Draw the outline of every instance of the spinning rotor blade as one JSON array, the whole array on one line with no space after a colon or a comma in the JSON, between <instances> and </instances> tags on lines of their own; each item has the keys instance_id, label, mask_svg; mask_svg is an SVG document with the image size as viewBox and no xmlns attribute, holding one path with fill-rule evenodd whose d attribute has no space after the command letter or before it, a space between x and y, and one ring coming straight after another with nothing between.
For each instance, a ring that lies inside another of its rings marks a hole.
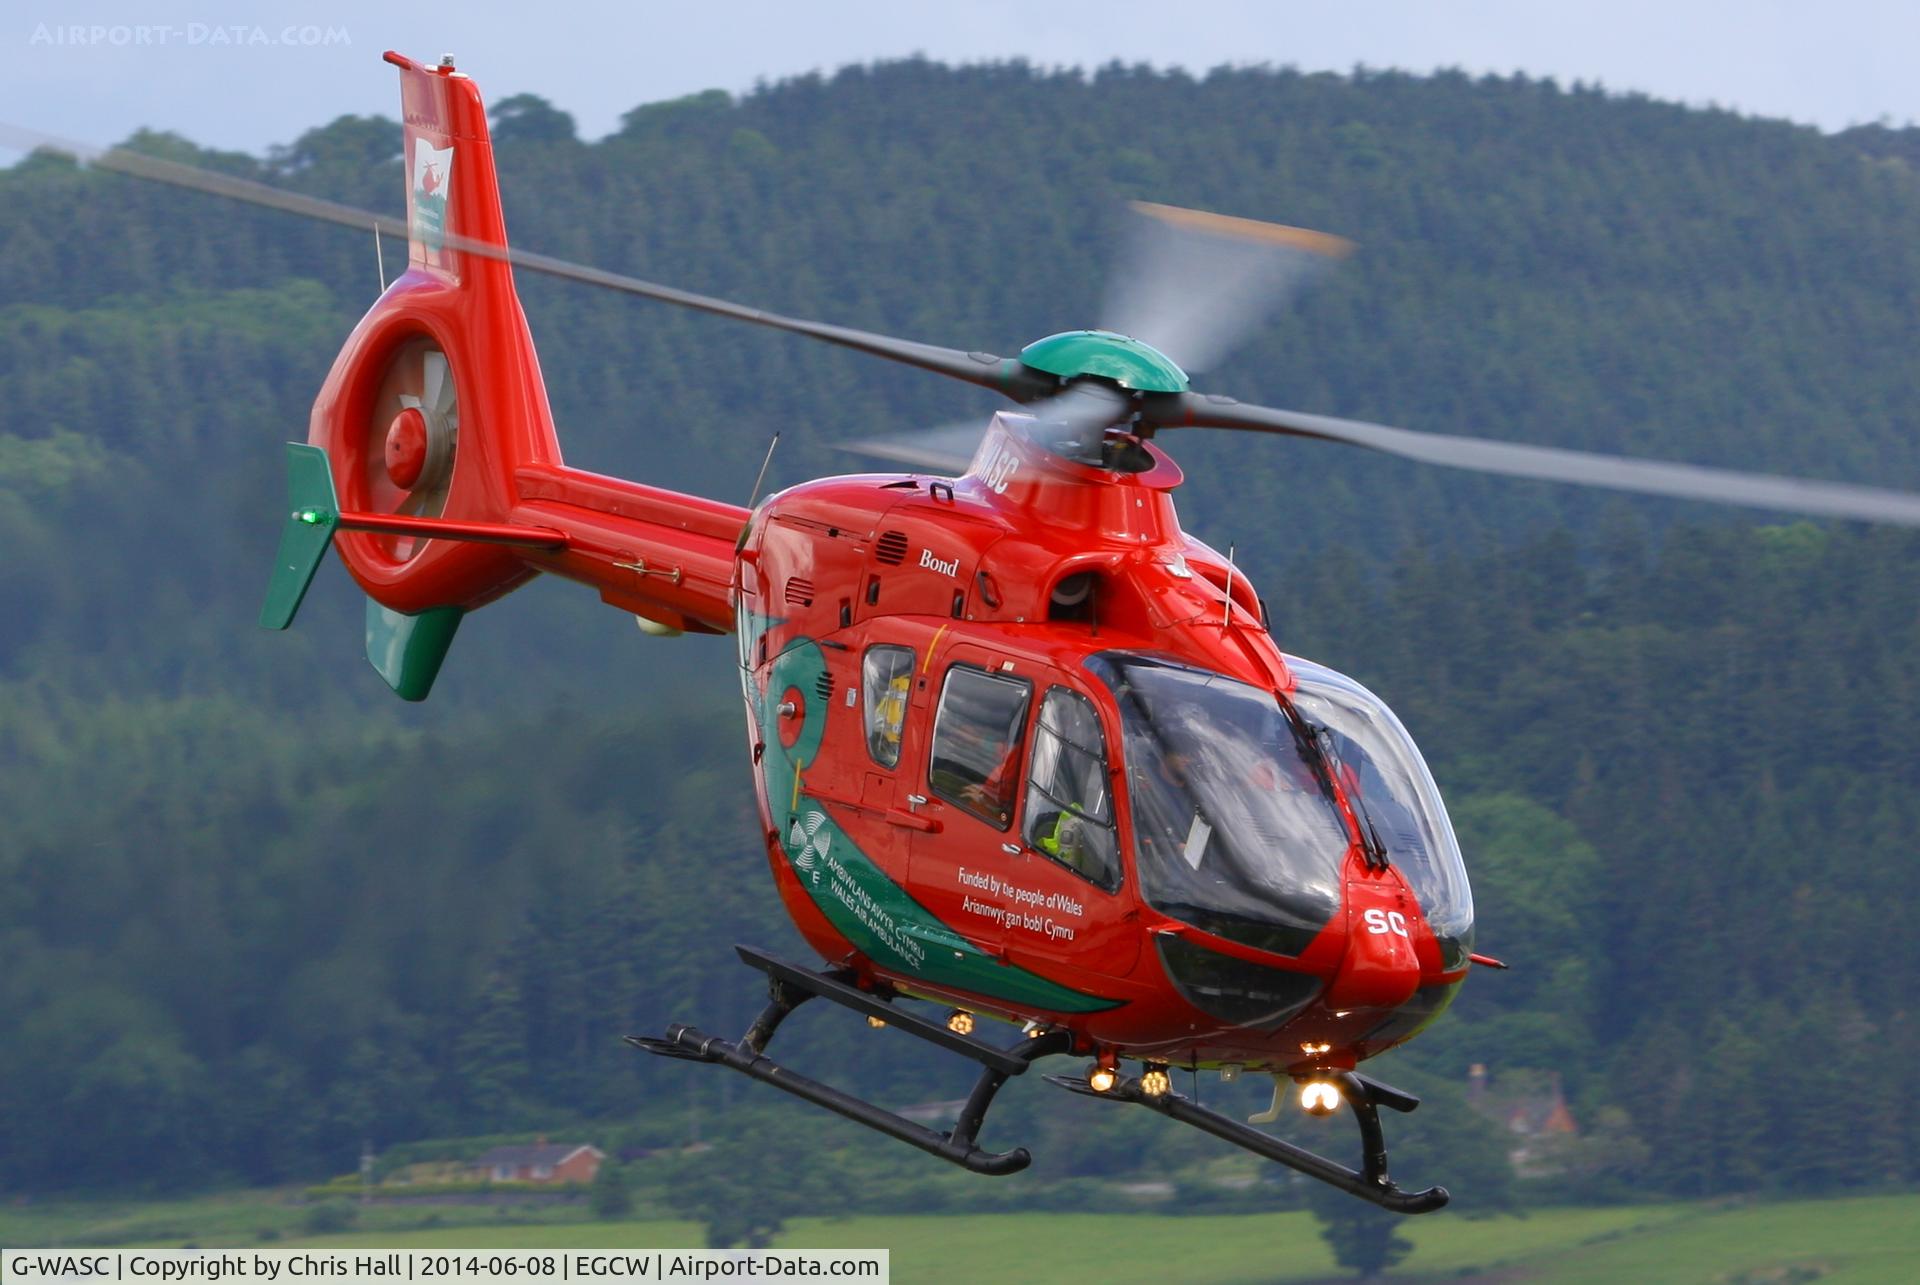
<instances>
[{"instance_id":1,"label":"spinning rotor blade","mask_svg":"<svg viewBox=\"0 0 1920 1285\"><path fill-rule=\"evenodd\" d=\"M853 440L835 444L838 449L853 453L907 465L916 471L926 471L945 476L957 476L968 468L985 431L984 425L970 421L932 429Z\"/></svg>"},{"instance_id":2,"label":"spinning rotor blade","mask_svg":"<svg viewBox=\"0 0 1920 1285\"><path fill-rule=\"evenodd\" d=\"M555 258L448 233L446 246L536 272L817 339L962 380L1036 406L1043 421L1064 426L1068 455L1098 446L1098 433L1138 412L1138 428L1215 427L1334 441L1440 466L1648 494L1920 527L1920 494L1869 487L1406 430L1378 424L1240 404L1229 398L1191 393L1150 393L1130 399L1100 383L1085 380L1059 392L1059 378L1011 359L908 341L861 330L786 316ZM1349 243L1324 234L1162 206L1141 206L1149 241L1123 279L1140 278L1115 296L1112 328L1138 337L1197 367L1216 359L1282 294L1349 250ZM405 220L118 148L101 149L0 123L0 148L59 153L103 169L336 224L408 238ZM867 440L852 447L910 463L952 464L966 445L948 431L931 443L924 434Z\"/></svg>"},{"instance_id":3,"label":"spinning rotor blade","mask_svg":"<svg viewBox=\"0 0 1920 1285\"><path fill-rule=\"evenodd\" d=\"M1188 370L1211 367L1276 309L1353 250L1351 241L1316 231L1158 204L1131 202L1126 237L1103 311L1101 329L1140 340ZM1133 408L1109 387L1081 381L1052 397L1027 403L1035 417L1068 426L1048 441L1065 456L1096 462L1104 429L1125 421ZM984 429L964 424L926 431L888 435L840 444L841 449L945 472L964 470Z\"/></svg>"},{"instance_id":4,"label":"spinning rotor blade","mask_svg":"<svg viewBox=\"0 0 1920 1285\"><path fill-rule=\"evenodd\" d=\"M1035 419L1031 432L1035 438L1065 457L1097 464L1105 429L1132 414L1132 402L1117 390L1101 384L1084 382L1073 384L1059 394L1029 403L1023 413ZM967 422L929 430L879 436L835 444L838 449L902 463L945 474L958 474L968 467L986 429L981 423Z\"/></svg>"},{"instance_id":5,"label":"spinning rotor blade","mask_svg":"<svg viewBox=\"0 0 1920 1285\"><path fill-rule=\"evenodd\" d=\"M963 380L1024 402L1051 393L1057 381L1028 370L1016 360L915 342L852 328L787 316L535 253L449 233L443 238L447 247L545 275L603 287L715 315L803 335ZM108 170L336 224L408 238L405 220L120 148L103 149L0 123L0 146L25 152L50 151Z\"/></svg>"},{"instance_id":6,"label":"spinning rotor blade","mask_svg":"<svg viewBox=\"0 0 1920 1285\"><path fill-rule=\"evenodd\" d=\"M1111 275L1101 328L1143 340L1189 370L1210 370L1278 308L1352 251L1352 243L1336 236L1303 229L1151 203L1132 202L1121 256Z\"/></svg>"},{"instance_id":7,"label":"spinning rotor blade","mask_svg":"<svg viewBox=\"0 0 1920 1285\"><path fill-rule=\"evenodd\" d=\"M1920 527L1920 494L1865 486L1408 430L1373 423L1242 404L1225 397L1187 392L1145 411L1142 424L1156 428L1209 427L1278 434L1359 446L1427 464L1653 495Z\"/></svg>"}]
</instances>

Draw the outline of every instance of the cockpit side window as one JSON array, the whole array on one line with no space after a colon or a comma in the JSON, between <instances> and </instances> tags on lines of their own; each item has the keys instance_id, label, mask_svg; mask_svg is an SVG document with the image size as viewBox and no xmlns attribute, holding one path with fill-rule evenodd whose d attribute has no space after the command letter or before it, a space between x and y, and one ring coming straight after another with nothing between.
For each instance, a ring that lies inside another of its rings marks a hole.
<instances>
[{"instance_id":1,"label":"cockpit side window","mask_svg":"<svg viewBox=\"0 0 1920 1285\"><path fill-rule=\"evenodd\" d=\"M871 757L881 766L892 768L898 765L904 719L910 694L914 659L912 648L893 645L873 645L866 650L862 664L862 679L867 743Z\"/></svg>"},{"instance_id":2,"label":"cockpit side window","mask_svg":"<svg viewBox=\"0 0 1920 1285\"><path fill-rule=\"evenodd\" d=\"M954 665L948 670L936 718L929 769L929 787L933 793L1004 831L1010 827L1018 781L1019 759L1032 688L1028 681L995 675L964 665Z\"/></svg>"},{"instance_id":3,"label":"cockpit side window","mask_svg":"<svg viewBox=\"0 0 1920 1285\"><path fill-rule=\"evenodd\" d=\"M1119 888L1121 877L1104 735L1092 703L1079 693L1057 685L1047 692L1037 721L1026 797L1024 838L1028 845L1110 892Z\"/></svg>"}]
</instances>

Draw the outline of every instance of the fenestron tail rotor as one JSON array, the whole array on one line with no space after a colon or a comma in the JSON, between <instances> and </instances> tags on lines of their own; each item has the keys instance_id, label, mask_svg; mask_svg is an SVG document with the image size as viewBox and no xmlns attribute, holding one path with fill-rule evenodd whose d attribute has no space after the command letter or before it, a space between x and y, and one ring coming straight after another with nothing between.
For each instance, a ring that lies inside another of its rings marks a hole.
<instances>
[{"instance_id":1,"label":"fenestron tail rotor","mask_svg":"<svg viewBox=\"0 0 1920 1285\"><path fill-rule=\"evenodd\" d=\"M1035 405L1045 444L1071 457L1090 458L1104 434L1118 427L1146 437L1166 428L1200 427L1271 433L1358 446L1416 461L1479 472L1823 516L1920 526L1920 493L1440 434L1253 405L1192 391L1180 362L1202 370L1218 362L1274 309L1351 250L1349 243L1327 234L1165 206L1141 205L1105 315L1111 329L1065 332L1028 346L1017 359L935 345L779 314L449 232L446 247L532 271L809 337L938 373ZM102 149L0 124L0 147L56 152L108 170L356 228L405 237L409 228L399 219L121 149ZM863 439L849 447L887 459L947 468L970 456L979 429ZM423 471L443 446L450 461L458 407L427 397L424 363L417 406L395 403L396 413L415 410L428 427L407 426L403 439L427 438ZM388 473L381 485L406 492L391 511L429 513L445 501L444 481L430 480L402 488ZM450 430L435 438L435 419Z\"/></svg>"},{"instance_id":2,"label":"fenestron tail rotor","mask_svg":"<svg viewBox=\"0 0 1920 1285\"><path fill-rule=\"evenodd\" d=\"M423 517L440 517L451 489L457 444L459 399L447 356L429 340L419 336L401 345L390 358L366 421L367 444L360 456L370 506L376 511ZM422 542L398 535L391 542L392 555L403 560L412 556Z\"/></svg>"}]
</instances>

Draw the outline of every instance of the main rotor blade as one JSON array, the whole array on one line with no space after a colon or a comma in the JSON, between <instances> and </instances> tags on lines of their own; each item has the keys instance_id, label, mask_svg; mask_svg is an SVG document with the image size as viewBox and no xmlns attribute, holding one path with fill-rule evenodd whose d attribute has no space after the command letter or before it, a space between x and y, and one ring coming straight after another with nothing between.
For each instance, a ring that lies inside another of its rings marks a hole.
<instances>
[{"instance_id":1,"label":"main rotor blade","mask_svg":"<svg viewBox=\"0 0 1920 1285\"><path fill-rule=\"evenodd\" d=\"M1163 205L1133 201L1120 259L1112 272L1101 327L1137 338L1167 354L1188 371L1211 370L1278 308L1352 251L1352 242L1325 233Z\"/></svg>"},{"instance_id":2,"label":"main rotor blade","mask_svg":"<svg viewBox=\"0 0 1920 1285\"><path fill-rule=\"evenodd\" d=\"M978 421L969 421L928 430L878 436L835 443L836 449L906 465L917 471L926 471L945 476L957 476L968 468L987 427Z\"/></svg>"},{"instance_id":3,"label":"main rotor blade","mask_svg":"<svg viewBox=\"0 0 1920 1285\"><path fill-rule=\"evenodd\" d=\"M1106 428L1129 417L1134 406L1128 397L1110 386L1091 382L1073 383L1058 395L1029 403L1022 414L1032 417L1031 436L1056 453L1088 463L1099 463ZM955 475L969 467L986 427L976 421L927 430L879 436L834 444L839 449Z\"/></svg>"},{"instance_id":4,"label":"main rotor blade","mask_svg":"<svg viewBox=\"0 0 1920 1285\"><path fill-rule=\"evenodd\" d=\"M1378 424L1242 404L1225 397L1187 392L1146 411L1142 420L1154 427L1211 427L1279 434L1354 445L1433 465L1645 494L1920 527L1920 494L1852 484L1806 479L1409 430Z\"/></svg>"},{"instance_id":5,"label":"main rotor blade","mask_svg":"<svg viewBox=\"0 0 1920 1285\"><path fill-rule=\"evenodd\" d=\"M752 324L795 333L948 376L1002 393L1017 401L1029 401L1053 391L1057 381L1026 368L1018 361L983 352L967 352L775 313L536 253L449 233L443 242L454 249L553 277L598 286ZM408 238L405 220L120 148L102 149L0 122L0 146L25 152L50 151L111 171L331 223Z\"/></svg>"}]
</instances>

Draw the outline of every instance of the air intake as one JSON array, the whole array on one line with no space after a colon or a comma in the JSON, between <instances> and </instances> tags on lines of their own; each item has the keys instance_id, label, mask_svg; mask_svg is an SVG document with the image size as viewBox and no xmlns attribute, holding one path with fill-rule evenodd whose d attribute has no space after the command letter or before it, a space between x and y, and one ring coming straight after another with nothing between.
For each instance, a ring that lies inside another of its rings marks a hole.
<instances>
[{"instance_id":1,"label":"air intake","mask_svg":"<svg viewBox=\"0 0 1920 1285\"><path fill-rule=\"evenodd\" d=\"M905 533L895 530L891 530L882 534L876 544L874 554L875 560L882 565L897 566L903 563L909 548L909 541Z\"/></svg>"},{"instance_id":2,"label":"air intake","mask_svg":"<svg viewBox=\"0 0 1920 1285\"><path fill-rule=\"evenodd\" d=\"M804 578L792 577L785 584L785 601L790 605L801 607L809 607L813 604L814 590L812 582Z\"/></svg>"}]
</instances>

